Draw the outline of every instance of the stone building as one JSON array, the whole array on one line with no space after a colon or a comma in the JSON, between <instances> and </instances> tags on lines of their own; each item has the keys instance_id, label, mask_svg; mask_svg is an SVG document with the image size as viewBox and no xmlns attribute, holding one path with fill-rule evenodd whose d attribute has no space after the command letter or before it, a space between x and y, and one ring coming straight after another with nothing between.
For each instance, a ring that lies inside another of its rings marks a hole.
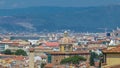
<instances>
[{"instance_id":1,"label":"stone building","mask_svg":"<svg viewBox=\"0 0 120 68\"><path fill-rule=\"evenodd\" d=\"M87 58L88 61L89 59L89 52L87 51L74 51L73 49L73 45L74 47L72 40L68 35L68 33L66 30L64 33L64 37L60 39L62 40L59 41L59 49L61 50L56 52L56 51L49 52L47 53L48 57L48 63L52 63L54 65L59 65L62 59L72 56L76 55L83 56Z\"/></svg>"}]
</instances>

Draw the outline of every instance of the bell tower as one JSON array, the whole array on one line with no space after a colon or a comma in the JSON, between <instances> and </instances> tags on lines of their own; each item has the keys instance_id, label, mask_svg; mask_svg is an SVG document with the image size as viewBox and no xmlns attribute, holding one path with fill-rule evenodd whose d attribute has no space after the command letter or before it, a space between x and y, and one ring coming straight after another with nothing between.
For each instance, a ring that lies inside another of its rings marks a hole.
<instances>
[{"instance_id":1,"label":"bell tower","mask_svg":"<svg viewBox=\"0 0 120 68\"><path fill-rule=\"evenodd\" d=\"M68 32L66 31L64 32L64 36L60 41L60 51L63 52L72 52L73 51L73 47L72 40L69 36L68 38Z\"/></svg>"}]
</instances>

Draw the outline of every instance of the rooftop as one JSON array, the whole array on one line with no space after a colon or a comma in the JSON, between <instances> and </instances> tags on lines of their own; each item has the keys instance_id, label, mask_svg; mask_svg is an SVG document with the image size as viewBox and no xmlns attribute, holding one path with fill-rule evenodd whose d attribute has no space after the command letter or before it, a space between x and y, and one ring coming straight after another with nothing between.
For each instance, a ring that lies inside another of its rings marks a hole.
<instances>
[{"instance_id":1,"label":"rooftop","mask_svg":"<svg viewBox=\"0 0 120 68\"><path fill-rule=\"evenodd\" d=\"M59 45L59 43L57 42L46 42L45 45L51 47L58 47Z\"/></svg>"},{"instance_id":2,"label":"rooftop","mask_svg":"<svg viewBox=\"0 0 120 68\"><path fill-rule=\"evenodd\" d=\"M119 45L115 47L110 49L105 49L104 48L103 53L120 53L120 45Z\"/></svg>"},{"instance_id":3,"label":"rooftop","mask_svg":"<svg viewBox=\"0 0 120 68\"><path fill-rule=\"evenodd\" d=\"M77 54L89 54L89 52L87 51L76 51L72 52L50 52L50 54L59 55L60 54L62 55L69 54L67 55L72 54L70 55L74 54L72 55Z\"/></svg>"}]
</instances>

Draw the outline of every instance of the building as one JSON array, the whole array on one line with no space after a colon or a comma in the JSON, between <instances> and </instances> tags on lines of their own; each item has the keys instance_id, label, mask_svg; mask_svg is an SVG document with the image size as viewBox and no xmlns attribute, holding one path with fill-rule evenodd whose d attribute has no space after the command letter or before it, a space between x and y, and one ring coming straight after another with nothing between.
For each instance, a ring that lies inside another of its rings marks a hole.
<instances>
[{"instance_id":1,"label":"building","mask_svg":"<svg viewBox=\"0 0 120 68\"><path fill-rule=\"evenodd\" d=\"M105 65L103 65L103 68L113 68L116 66L120 65L120 45L116 46L108 46L108 48L103 50L104 57L104 61ZM114 67L112 67L112 66L113 66Z\"/></svg>"},{"instance_id":2,"label":"building","mask_svg":"<svg viewBox=\"0 0 120 68\"><path fill-rule=\"evenodd\" d=\"M83 56L87 58L88 61L89 59L89 52L87 51L74 51L73 47L74 47L72 40L69 36L68 38L68 34L65 30L64 35L64 37L60 39L62 40L59 41L59 47L60 51L55 51L49 52L47 53L48 57L48 65L50 63L54 65L52 66L56 65L60 65L61 60L68 57L76 55Z\"/></svg>"},{"instance_id":3,"label":"building","mask_svg":"<svg viewBox=\"0 0 120 68\"><path fill-rule=\"evenodd\" d=\"M9 45L5 43L0 43L0 52L2 52L7 49L8 49L8 47Z\"/></svg>"}]
</instances>

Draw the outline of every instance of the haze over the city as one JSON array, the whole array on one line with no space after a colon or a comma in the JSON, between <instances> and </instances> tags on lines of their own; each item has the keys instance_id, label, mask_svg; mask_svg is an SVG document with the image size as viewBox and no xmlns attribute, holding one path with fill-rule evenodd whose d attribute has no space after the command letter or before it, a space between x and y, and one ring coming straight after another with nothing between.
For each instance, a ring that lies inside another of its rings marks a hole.
<instances>
[{"instance_id":1,"label":"haze over the city","mask_svg":"<svg viewBox=\"0 0 120 68\"><path fill-rule=\"evenodd\" d=\"M117 27L119 27L120 17L119 14L120 16L120 0L0 0L0 30L3 32L22 32L20 31L27 32L25 31L30 32L38 32L43 31L54 32L64 30L70 30L78 32L104 32L106 28L108 30L106 31L111 31ZM74 22L74 26L73 24Z\"/></svg>"}]
</instances>

